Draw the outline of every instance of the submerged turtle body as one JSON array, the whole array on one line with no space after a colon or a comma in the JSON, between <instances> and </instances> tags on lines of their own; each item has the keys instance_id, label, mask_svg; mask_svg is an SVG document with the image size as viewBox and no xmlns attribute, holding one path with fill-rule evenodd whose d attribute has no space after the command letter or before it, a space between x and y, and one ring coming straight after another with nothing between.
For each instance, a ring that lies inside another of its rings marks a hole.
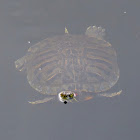
<instances>
[{"instance_id":1,"label":"submerged turtle body","mask_svg":"<svg viewBox=\"0 0 140 140\"><path fill-rule=\"evenodd\" d=\"M50 99L50 100L61 92L64 91L77 92L80 98L79 99L85 100L92 97L92 93L100 93L109 89L118 81L119 75L119 70L117 62L116 52L112 47L110 43L106 42L103 38L104 34L104 30L100 27L93 26L92 28L91 26L87 28L85 35L72 35L68 33L67 29L65 29L65 34L46 39L30 47L26 55L15 62L16 68L21 71L26 70L28 82L33 88L43 94L50 95L50 98L46 98L43 101L39 99L39 102L30 102L33 103L39 103L46 102ZM115 93L114 96L118 94L119 93ZM110 95L113 96L112 92ZM76 98L76 94L72 94L75 95Z\"/></svg>"}]
</instances>

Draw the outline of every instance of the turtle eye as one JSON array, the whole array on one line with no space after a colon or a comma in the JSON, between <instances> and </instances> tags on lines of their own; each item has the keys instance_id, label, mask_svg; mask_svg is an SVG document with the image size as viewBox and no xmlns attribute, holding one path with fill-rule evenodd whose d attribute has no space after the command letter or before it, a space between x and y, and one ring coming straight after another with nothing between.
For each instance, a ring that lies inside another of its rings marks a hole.
<instances>
[{"instance_id":1,"label":"turtle eye","mask_svg":"<svg viewBox=\"0 0 140 140\"><path fill-rule=\"evenodd\" d=\"M73 96L69 95L70 98Z\"/></svg>"},{"instance_id":2,"label":"turtle eye","mask_svg":"<svg viewBox=\"0 0 140 140\"><path fill-rule=\"evenodd\" d=\"M66 96L62 93L61 96L62 97Z\"/></svg>"},{"instance_id":3,"label":"turtle eye","mask_svg":"<svg viewBox=\"0 0 140 140\"><path fill-rule=\"evenodd\" d=\"M70 94L69 97L72 98L73 98L73 94Z\"/></svg>"}]
</instances>

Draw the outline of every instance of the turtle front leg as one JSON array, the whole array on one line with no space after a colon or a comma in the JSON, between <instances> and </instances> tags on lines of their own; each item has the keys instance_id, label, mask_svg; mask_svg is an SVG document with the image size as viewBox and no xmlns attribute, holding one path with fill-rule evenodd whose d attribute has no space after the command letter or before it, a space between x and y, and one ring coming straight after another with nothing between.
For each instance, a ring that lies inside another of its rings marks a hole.
<instances>
[{"instance_id":1,"label":"turtle front leg","mask_svg":"<svg viewBox=\"0 0 140 140\"><path fill-rule=\"evenodd\" d=\"M49 98L45 98L41 100L33 101L28 101L28 103L33 104L38 104L47 102L54 99L54 97L47 97Z\"/></svg>"},{"instance_id":2,"label":"turtle front leg","mask_svg":"<svg viewBox=\"0 0 140 140\"><path fill-rule=\"evenodd\" d=\"M122 92L122 90L118 91L120 92L108 93L99 94L99 96L109 97L113 97L121 94Z\"/></svg>"}]
</instances>

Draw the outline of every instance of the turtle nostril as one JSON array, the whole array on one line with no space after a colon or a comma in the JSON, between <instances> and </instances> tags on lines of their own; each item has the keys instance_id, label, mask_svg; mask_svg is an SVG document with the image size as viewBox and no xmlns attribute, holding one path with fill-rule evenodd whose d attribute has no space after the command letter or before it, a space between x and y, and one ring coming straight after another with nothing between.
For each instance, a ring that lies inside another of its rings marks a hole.
<instances>
[{"instance_id":1,"label":"turtle nostril","mask_svg":"<svg viewBox=\"0 0 140 140\"><path fill-rule=\"evenodd\" d=\"M67 104L66 100L65 102L64 100L64 104Z\"/></svg>"}]
</instances>

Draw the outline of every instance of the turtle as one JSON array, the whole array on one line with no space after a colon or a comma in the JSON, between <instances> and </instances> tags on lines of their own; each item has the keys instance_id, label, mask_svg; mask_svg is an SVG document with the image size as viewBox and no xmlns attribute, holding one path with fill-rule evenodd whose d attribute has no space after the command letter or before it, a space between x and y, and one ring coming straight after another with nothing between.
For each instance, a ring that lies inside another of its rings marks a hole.
<instances>
[{"instance_id":1,"label":"turtle","mask_svg":"<svg viewBox=\"0 0 140 140\"><path fill-rule=\"evenodd\" d=\"M59 101L64 103L64 104L76 102L91 100L94 97L100 96L109 97L113 97L121 94L122 90L113 93L109 92L105 92L110 90L117 82L119 78L120 73L117 62L117 57L116 52L110 43L104 39L105 33L105 29L101 27L93 26L89 26L86 30L85 34L76 34L74 35L69 33L65 26L65 33L62 35L56 35L52 37L49 37L34 45L29 48L25 56L15 61L16 68L20 71L25 71L27 75L27 80L31 87L38 91L38 92L47 96L43 99L39 99L35 101L29 101L29 103L34 104L38 104L47 102L52 101Z\"/></svg>"}]
</instances>

